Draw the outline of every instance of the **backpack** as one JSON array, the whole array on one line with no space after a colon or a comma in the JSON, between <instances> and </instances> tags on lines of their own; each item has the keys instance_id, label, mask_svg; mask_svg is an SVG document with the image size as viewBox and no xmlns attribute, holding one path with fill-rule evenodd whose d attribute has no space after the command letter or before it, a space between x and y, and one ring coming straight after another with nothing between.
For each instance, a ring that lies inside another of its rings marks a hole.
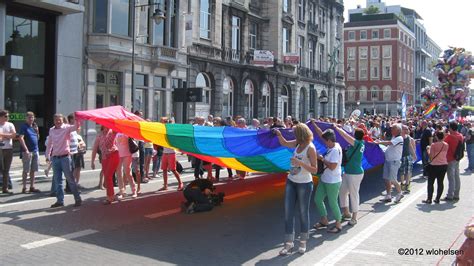
<instances>
[{"instance_id":1,"label":"backpack","mask_svg":"<svg viewBox=\"0 0 474 266\"><path fill-rule=\"evenodd\" d=\"M137 152L139 150L139 146L138 145L133 139L129 137L128 140L129 152L133 154Z\"/></svg>"},{"instance_id":2,"label":"backpack","mask_svg":"<svg viewBox=\"0 0 474 266\"><path fill-rule=\"evenodd\" d=\"M455 155L454 153L455 159L456 161L460 161L463 157L464 159L464 150L465 152L464 143L461 141L459 141L455 151Z\"/></svg>"}]
</instances>

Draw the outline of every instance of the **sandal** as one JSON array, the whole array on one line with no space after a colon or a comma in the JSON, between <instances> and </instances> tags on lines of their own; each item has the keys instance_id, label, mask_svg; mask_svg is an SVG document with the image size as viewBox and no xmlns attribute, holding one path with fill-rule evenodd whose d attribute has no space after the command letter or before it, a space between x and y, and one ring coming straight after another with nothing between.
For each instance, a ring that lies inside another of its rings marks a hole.
<instances>
[{"instance_id":1,"label":"sandal","mask_svg":"<svg viewBox=\"0 0 474 266\"><path fill-rule=\"evenodd\" d=\"M104 200L103 202L103 205L111 205L113 201L106 199L108 200Z\"/></svg>"},{"instance_id":2,"label":"sandal","mask_svg":"<svg viewBox=\"0 0 474 266\"><path fill-rule=\"evenodd\" d=\"M343 214L342 219L345 220L350 220L352 217L352 215L348 214L350 215Z\"/></svg>"},{"instance_id":3,"label":"sandal","mask_svg":"<svg viewBox=\"0 0 474 266\"><path fill-rule=\"evenodd\" d=\"M169 189L167 187L163 187L158 190L159 191L165 191Z\"/></svg>"},{"instance_id":4,"label":"sandal","mask_svg":"<svg viewBox=\"0 0 474 266\"><path fill-rule=\"evenodd\" d=\"M328 224L324 224L324 223L319 222L317 223L314 225L313 224L313 228L315 228L317 230L324 228L325 228L329 225Z\"/></svg>"},{"instance_id":5,"label":"sandal","mask_svg":"<svg viewBox=\"0 0 474 266\"><path fill-rule=\"evenodd\" d=\"M287 242L284 244L284 248L278 253L282 256L286 256L285 255L291 254L294 246L294 243L292 242Z\"/></svg>"},{"instance_id":6,"label":"sandal","mask_svg":"<svg viewBox=\"0 0 474 266\"><path fill-rule=\"evenodd\" d=\"M30 193L40 193L41 191L40 190L33 187L32 186L29 190Z\"/></svg>"},{"instance_id":7,"label":"sandal","mask_svg":"<svg viewBox=\"0 0 474 266\"><path fill-rule=\"evenodd\" d=\"M342 228L339 228L335 226L330 229L326 231L329 233L334 233L336 234L341 232Z\"/></svg>"},{"instance_id":8,"label":"sandal","mask_svg":"<svg viewBox=\"0 0 474 266\"><path fill-rule=\"evenodd\" d=\"M351 219L348 224L352 226L356 225L357 224L357 220L355 219Z\"/></svg>"}]
</instances>

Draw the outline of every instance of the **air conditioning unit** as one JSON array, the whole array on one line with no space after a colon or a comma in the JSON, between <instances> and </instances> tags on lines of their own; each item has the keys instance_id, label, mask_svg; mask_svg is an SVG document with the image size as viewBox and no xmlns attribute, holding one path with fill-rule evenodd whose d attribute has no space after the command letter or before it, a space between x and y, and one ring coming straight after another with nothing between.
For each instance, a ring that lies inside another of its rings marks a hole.
<instances>
[{"instance_id":1,"label":"air conditioning unit","mask_svg":"<svg viewBox=\"0 0 474 266\"><path fill-rule=\"evenodd\" d=\"M74 3L75 4L79 4L80 0L67 0L67 2Z\"/></svg>"}]
</instances>

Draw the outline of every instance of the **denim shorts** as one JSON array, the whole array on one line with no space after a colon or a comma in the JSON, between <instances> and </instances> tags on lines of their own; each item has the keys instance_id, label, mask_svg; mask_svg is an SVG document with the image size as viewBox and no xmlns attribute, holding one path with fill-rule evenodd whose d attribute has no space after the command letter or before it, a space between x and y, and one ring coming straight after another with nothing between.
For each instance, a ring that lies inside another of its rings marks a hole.
<instances>
[{"instance_id":1,"label":"denim shorts","mask_svg":"<svg viewBox=\"0 0 474 266\"><path fill-rule=\"evenodd\" d=\"M155 149L151 148L145 148L145 151L144 152L145 156L153 156L153 150Z\"/></svg>"},{"instance_id":2,"label":"denim shorts","mask_svg":"<svg viewBox=\"0 0 474 266\"><path fill-rule=\"evenodd\" d=\"M396 161L385 161L383 168L383 179L391 181L397 181L398 173L401 163L400 159Z\"/></svg>"}]
</instances>

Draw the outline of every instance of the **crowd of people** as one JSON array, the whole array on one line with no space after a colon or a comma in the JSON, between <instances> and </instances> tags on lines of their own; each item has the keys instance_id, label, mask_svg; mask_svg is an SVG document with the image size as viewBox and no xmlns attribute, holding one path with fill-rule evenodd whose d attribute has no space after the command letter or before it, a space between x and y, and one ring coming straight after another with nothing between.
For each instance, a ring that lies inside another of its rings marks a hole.
<instances>
[{"instance_id":1,"label":"crowd of people","mask_svg":"<svg viewBox=\"0 0 474 266\"><path fill-rule=\"evenodd\" d=\"M442 201L459 201L461 185L459 163L467 150L468 166L464 171L471 173L474 169L474 129L469 122L461 123L439 119L426 119L420 117L403 120L399 117L372 116L354 117L347 119L321 118L303 124L287 116L283 121L276 117L269 117L263 120L253 119L249 125L243 117L215 117L211 115L206 118L197 116L192 123L196 126L222 127L227 126L245 129L269 129L275 134L282 146L294 149L286 182L285 195L285 242L280 254L285 255L293 251L295 238L294 227L294 214L299 213L301 222L298 252L305 253L310 227L309 209L313 186L313 177L317 172L319 177L314 198L320 219L312 226L317 230L325 228L331 233L339 233L345 220L352 226L357 224L359 205L359 188L364 176L362 161L366 145L371 142L382 145L385 156L382 177L384 181L386 193L381 201L398 203L410 191L414 163L421 158L423 170L422 176L427 179L427 196L423 203L430 204ZM150 142L138 141L102 126L93 144L90 168L94 169L97 156L102 166L98 188L107 189L104 204L110 204L127 196L127 186L131 187L131 198L137 198L141 191L141 185L158 176L160 169L163 179L163 186L157 191L168 191L168 174L172 172L178 183L178 192L185 189L174 149L157 146ZM67 117L56 114L46 142L45 157L53 171L51 195L58 198L51 208L64 206L64 191L74 194L75 206L80 206L82 202L80 194L80 171L84 166L85 143L79 134L80 124L75 121L72 114ZM0 164L3 176L2 193L9 193L9 173L13 155L12 140L19 139L23 166L23 193L36 193L40 192L34 185L39 162L39 133L33 112L27 112L25 122L17 133L13 124L8 121L8 111L0 109ZM194 169L195 180L201 180L207 171L206 179L211 183L196 183L184 192L189 201L194 192L192 188L198 188L209 193L212 183L220 180L221 167L188 155ZM243 180L249 173L227 169L227 180ZM319 154L313 143L314 133L320 138L326 147L324 154ZM293 129L295 140L286 140L279 130L284 128ZM335 220L334 226L330 227L325 199ZM195 212L196 205L189 202L186 207L188 213ZM322 131L317 122L330 123L329 129ZM443 183L446 173L448 178L447 194L443 197L444 188ZM337 136L349 144L348 148L342 149ZM160 123L174 123L173 119L162 117ZM199 206L196 211L210 209L207 205ZM437 193L433 200L435 180L437 184ZM63 173L66 179L66 189L63 190ZM27 179L30 175L30 187L27 191ZM119 187L115 195L114 179ZM392 196L393 186L397 193ZM135 115L143 116L138 110ZM417 152L417 140L420 148ZM45 172L47 176L49 167Z\"/></svg>"}]
</instances>

